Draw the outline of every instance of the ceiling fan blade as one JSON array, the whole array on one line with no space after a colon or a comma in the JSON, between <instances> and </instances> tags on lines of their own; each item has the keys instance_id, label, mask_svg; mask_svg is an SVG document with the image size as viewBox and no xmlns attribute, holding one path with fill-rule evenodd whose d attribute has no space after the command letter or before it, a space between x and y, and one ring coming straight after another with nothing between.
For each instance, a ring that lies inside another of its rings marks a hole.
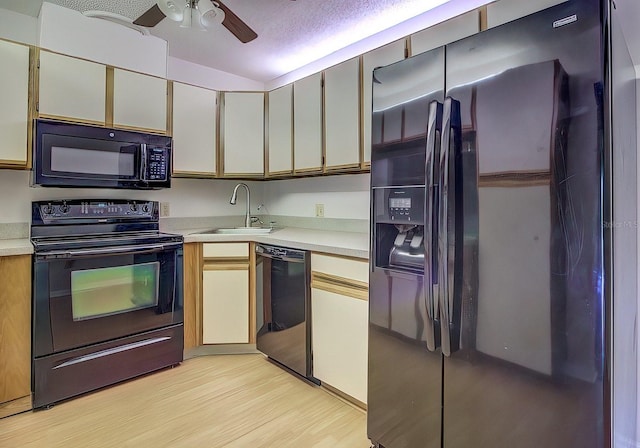
<instances>
[{"instance_id":1,"label":"ceiling fan blade","mask_svg":"<svg viewBox=\"0 0 640 448\"><path fill-rule=\"evenodd\" d=\"M219 5L220 9L226 14L222 24L224 26L242 42L245 43L249 42L257 38L257 34L243 21L236 15L225 5L219 0L215 0Z\"/></svg>"},{"instance_id":2,"label":"ceiling fan blade","mask_svg":"<svg viewBox=\"0 0 640 448\"><path fill-rule=\"evenodd\" d=\"M133 20L133 24L145 27L153 27L155 26L166 17L157 4L153 4L155 5L149 9L134 21Z\"/></svg>"}]
</instances>

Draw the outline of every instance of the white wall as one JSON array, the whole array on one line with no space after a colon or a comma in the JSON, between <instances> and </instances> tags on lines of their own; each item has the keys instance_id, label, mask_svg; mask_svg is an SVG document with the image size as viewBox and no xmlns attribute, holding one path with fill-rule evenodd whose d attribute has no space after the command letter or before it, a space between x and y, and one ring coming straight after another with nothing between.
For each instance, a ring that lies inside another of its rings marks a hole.
<instances>
[{"instance_id":1,"label":"white wall","mask_svg":"<svg viewBox=\"0 0 640 448\"><path fill-rule=\"evenodd\" d=\"M167 78L172 80L194 85L214 90L233 91L262 91L266 89L264 83L256 81L201 65L172 57L168 57L168 73Z\"/></svg>"},{"instance_id":2,"label":"white wall","mask_svg":"<svg viewBox=\"0 0 640 448\"><path fill-rule=\"evenodd\" d=\"M31 201L52 199L97 198L149 199L170 203L171 217L199 217L243 215L245 210L244 197L241 193L236 206L229 205L229 200L236 181L228 180L186 179L173 179L171 188L166 190L148 191L101 189L50 188L29 186L31 172L15 170L0 170L0 210L0 223L28 223L31 219L30 211ZM264 202L261 182L247 182L251 190L252 214L260 203Z\"/></svg>"},{"instance_id":3,"label":"white wall","mask_svg":"<svg viewBox=\"0 0 640 448\"><path fill-rule=\"evenodd\" d=\"M267 212L272 215L279 215L303 217L315 217L315 204L324 204L324 212L326 218L369 219L369 188L370 178L369 174L348 175L271 181L265 183L264 199Z\"/></svg>"}]
</instances>

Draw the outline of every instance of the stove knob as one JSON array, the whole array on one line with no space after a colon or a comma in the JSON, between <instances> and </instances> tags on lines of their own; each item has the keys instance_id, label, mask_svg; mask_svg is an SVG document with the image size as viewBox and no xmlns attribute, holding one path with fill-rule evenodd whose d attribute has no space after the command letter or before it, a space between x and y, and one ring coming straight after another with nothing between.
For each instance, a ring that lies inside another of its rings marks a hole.
<instances>
[{"instance_id":1,"label":"stove knob","mask_svg":"<svg viewBox=\"0 0 640 448\"><path fill-rule=\"evenodd\" d=\"M46 215L53 214L54 212L54 207L50 204L48 204L42 207L42 212Z\"/></svg>"},{"instance_id":2,"label":"stove knob","mask_svg":"<svg viewBox=\"0 0 640 448\"><path fill-rule=\"evenodd\" d=\"M149 205L147 204L143 204L142 206L142 210L144 213L148 213L150 209L149 210Z\"/></svg>"},{"instance_id":3,"label":"stove knob","mask_svg":"<svg viewBox=\"0 0 640 448\"><path fill-rule=\"evenodd\" d=\"M60 206L60 212L64 214L68 213L70 208L69 207L67 204L64 204Z\"/></svg>"},{"instance_id":4,"label":"stove knob","mask_svg":"<svg viewBox=\"0 0 640 448\"><path fill-rule=\"evenodd\" d=\"M137 210L137 205L135 203L131 203L133 204L130 204L130 210L134 212L138 211Z\"/></svg>"}]
</instances>

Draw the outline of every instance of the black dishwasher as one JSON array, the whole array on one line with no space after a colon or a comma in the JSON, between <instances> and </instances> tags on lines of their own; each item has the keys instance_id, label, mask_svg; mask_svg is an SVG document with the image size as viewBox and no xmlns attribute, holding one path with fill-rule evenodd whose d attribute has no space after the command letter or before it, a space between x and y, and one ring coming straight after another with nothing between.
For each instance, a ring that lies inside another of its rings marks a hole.
<instances>
[{"instance_id":1,"label":"black dishwasher","mask_svg":"<svg viewBox=\"0 0 640 448\"><path fill-rule=\"evenodd\" d=\"M261 244L256 244L256 306L257 349L279 364L315 383L320 383L313 376L311 347L310 273L310 258L308 252L304 251Z\"/></svg>"}]
</instances>

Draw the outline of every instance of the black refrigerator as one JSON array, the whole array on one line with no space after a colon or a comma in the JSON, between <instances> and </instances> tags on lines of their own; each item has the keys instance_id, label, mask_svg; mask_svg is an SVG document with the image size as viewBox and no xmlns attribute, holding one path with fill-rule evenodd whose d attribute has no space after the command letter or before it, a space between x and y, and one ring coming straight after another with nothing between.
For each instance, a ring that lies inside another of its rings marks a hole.
<instances>
[{"instance_id":1,"label":"black refrigerator","mask_svg":"<svg viewBox=\"0 0 640 448\"><path fill-rule=\"evenodd\" d=\"M368 402L368 436L377 448L598 448L611 446L612 274L611 204L612 182L610 87L607 68L609 41L607 29L608 6L598 1L578 0L565 3L391 65L373 71L371 194L371 231ZM635 146L628 162L635 164Z\"/></svg>"}]
</instances>

